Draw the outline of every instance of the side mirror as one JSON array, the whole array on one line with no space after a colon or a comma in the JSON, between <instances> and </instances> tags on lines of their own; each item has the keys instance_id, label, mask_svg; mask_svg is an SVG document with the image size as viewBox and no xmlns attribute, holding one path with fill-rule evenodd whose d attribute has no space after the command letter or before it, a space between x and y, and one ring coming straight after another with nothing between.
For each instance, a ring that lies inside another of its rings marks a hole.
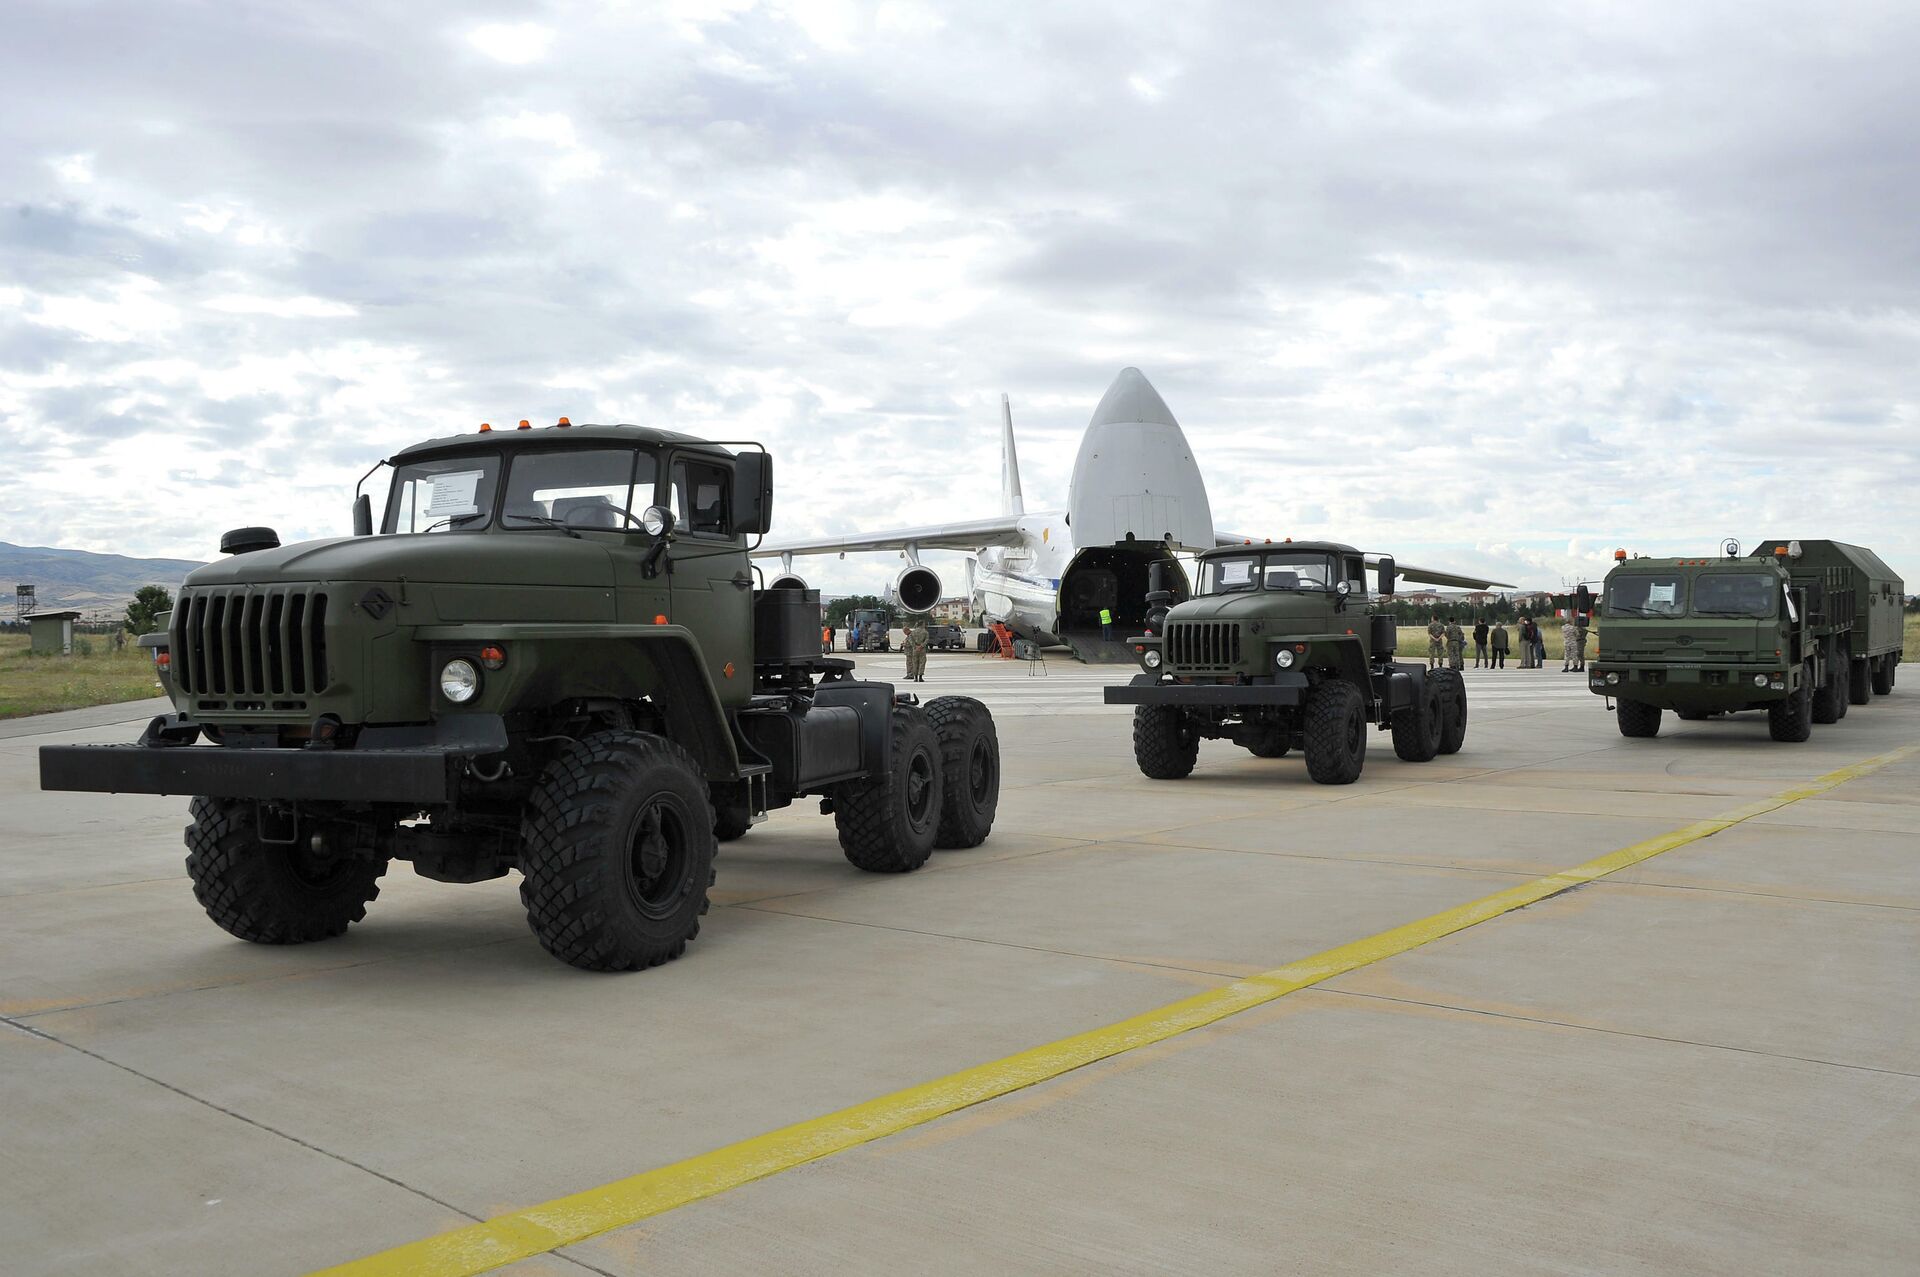
<instances>
[{"instance_id":1,"label":"side mirror","mask_svg":"<svg viewBox=\"0 0 1920 1277\"><path fill-rule=\"evenodd\" d=\"M735 456L734 464L732 505L735 531L744 536L765 535L771 529L773 492L772 459L766 452L750 451Z\"/></svg>"},{"instance_id":2,"label":"side mirror","mask_svg":"<svg viewBox=\"0 0 1920 1277\"><path fill-rule=\"evenodd\" d=\"M1390 556L1382 556L1378 562L1378 593L1384 596L1390 596L1395 593L1396 583L1396 569L1395 560Z\"/></svg>"},{"instance_id":3,"label":"side mirror","mask_svg":"<svg viewBox=\"0 0 1920 1277\"><path fill-rule=\"evenodd\" d=\"M1582 614L1590 614L1593 610L1593 596L1589 587L1583 584L1578 587L1576 598L1576 610Z\"/></svg>"},{"instance_id":4,"label":"side mirror","mask_svg":"<svg viewBox=\"0 0 1920 1277\"><path fill-rule=\"evenodd\" d=\"M372 535L371 499L368 494L360 494L354 501L352 516L353 535L357 537Z\"/></svg>"}]
</instances>

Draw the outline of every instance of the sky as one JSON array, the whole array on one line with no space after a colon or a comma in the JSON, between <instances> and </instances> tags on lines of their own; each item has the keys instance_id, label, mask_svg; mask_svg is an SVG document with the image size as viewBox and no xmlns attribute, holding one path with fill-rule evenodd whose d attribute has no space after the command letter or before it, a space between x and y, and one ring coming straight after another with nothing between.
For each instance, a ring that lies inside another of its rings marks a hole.
<instances>
[{"instance_id":1,"label":"sky","mask_svg":"<svg viewBox=\"0 0 1920 1277\"><path fill-rule=\"evenodd\" d=\"M1603 575L1613 551L1710 554L1726 537L1831 537L1875 546L1914 587L1920 580L1920 76L1920 6L1724 4L917 3L913 0L591 4L10 0L0 55L0 433L8 453L0 541L210 559L225 528L267 523L289 540L347 532L353 486L373 463L415 440L512 420L624 421L765 443L777 458L776 536L846 533L999 513L998 394L1011 395L1029 509L1062 508L1079 433L1119 367L1139 365L1174 409L1195 449L1220 527L1258 535L1335 538L1414 561L1541 587ZM900 565L881 556L802 563L829 592L878 589Z\"/></svg>"}]
</instances>

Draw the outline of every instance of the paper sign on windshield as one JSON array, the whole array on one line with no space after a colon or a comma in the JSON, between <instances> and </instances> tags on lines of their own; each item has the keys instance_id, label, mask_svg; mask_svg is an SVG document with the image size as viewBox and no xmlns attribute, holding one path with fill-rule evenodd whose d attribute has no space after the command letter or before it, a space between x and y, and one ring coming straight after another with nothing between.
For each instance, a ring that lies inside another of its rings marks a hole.
<instances>
[{"instance_id":1,"label":"paper sign on windshield","mask_svg":"<svg viewBox=\"0 0 1920 1277\"><path fill-rule=\"evenodd\" d=\"M1648 604L1674 604L1677 582L1654 582L1649 585Z\"/></svg>"},{"instance_id":2,"label":"paper sign on windshield","mask_svg":"<svg viewBox=\"0 0 1920 1277\"><path fill-rule=\"evenodd\" d=\"M477 513L476 491L484 472L480 470L435 475L432 480L427 515L431 518Z\"/></svg>"}]
</instances>

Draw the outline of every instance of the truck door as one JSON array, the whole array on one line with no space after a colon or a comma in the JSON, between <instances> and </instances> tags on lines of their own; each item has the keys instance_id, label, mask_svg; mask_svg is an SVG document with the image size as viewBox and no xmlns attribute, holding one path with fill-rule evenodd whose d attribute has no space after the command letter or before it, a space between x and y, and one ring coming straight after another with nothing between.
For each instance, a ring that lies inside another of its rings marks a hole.
<instances>
[{"instance_id":1,"label":"truck door","mask_svg":"<svg viewBox=\"0 0 1920 1277\"><path fill-rule=\"evenodd\" d=\"M721 703L738 705L748 699L752 686L752 578L743 539L735 530L731 508L733 481L731 465L706 453L675 453L669 471L669 500L677 531L671 555L670 588L672 620L696 633Z\"/></svg>"}]
</instances>

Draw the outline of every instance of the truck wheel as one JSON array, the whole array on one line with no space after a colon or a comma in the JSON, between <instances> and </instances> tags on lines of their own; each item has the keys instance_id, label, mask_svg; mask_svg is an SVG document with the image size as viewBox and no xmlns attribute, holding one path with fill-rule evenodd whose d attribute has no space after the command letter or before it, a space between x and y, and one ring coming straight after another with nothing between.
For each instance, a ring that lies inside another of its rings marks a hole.
<instances>
[{"instance_id":1,"label":"truck wheel","mask_svg":"<svg viewBox=\"0 0 1920 1277\"><path fill-rule=\"evenodd\" d=\"M690 754L672 741L647 733L607 730L567 744L546 767L528 801L521 825L521 896L531 928L545 949L564 962L586 970L615 971L648 968L680 956L697 933L714 877L714 817L707 786Z\"/></svg>"},{"instance_id":2,"label":"truck wheel","mask_svg":"<svg viewBox=\"0 0 1920 1277\"><path fill-rule=\"evenodd\" d=\"M1439 670L1429 675L1429 680L1437 686L1442 714L1442 731L1438 751L1442 755L1456 754L1464 742L1467 727L1468 709L1464 680L1457 670Z\"/></svg>"},{"instance_id":3,"label":"truck wheel","mask_svg":"<svg viewBox=\"0 0 1920 1277\"><path fill-rule=\"evenodd\" d=\"M1651 738L1657 736L1661 722L1662 712L1660 707L1643 703L1621 700L1616 703L1616 719L1619 732L1622 736L1632 738Z\"/></svg>"},{"instance_id":4,"label":"truck wheel","mask_svg":"<svg viewBox=\"0 0 1920 1277\"><path fill-rule=\"evenodd\" d=\"M1855 657L1850 662L1848 693L1851 704L1862 705L1869 703L1872 694L1871 679L1871 661L1865 657Z\"/></svg>"},{"instance_id":5,"label":"truck wheel","mask_svg":"<svg viewBox=\"0 0 1920 1277\"><path fill-rule=\"evenodd\" d=\"M1197 759L1199 737L1188 725L1182 712L1170 706L1136 705L1133 728L1133 748L1137 766L1143 775L1153 779L1170 780L1184 778L1191 773Z\"/></svg>"},{"instance_id":6,"label":"truck wheel","mask_svg":"<svg viewBox=\"0 0 1920 1277\"><path fill-rule=\"evenodd\" d=\"M1305 765L1311 779L1320 784L1349 784L1358 779L1364 766L1367 729L1364 703L1358 691L1345 682L1325 682L1313 689L1304 708Z\"/></svg>"},{"instance_id":7,"label":"truck wheel","mask_svg":"<svg viewBox=\"0 0 1920 1277\"><path fill-rule=\"evenodd\" d=\"M1893 654L1887 654L1878 659L1874 664L1872 679L1872 689L1875 694L1884 696L1890 694L1893 686L1895 658Z\"/></svg>"},{"instance_id":8,"label":"truck wheel","mask_svg":"<svg viewBox=\"0 0 1920 1277\"><path fill-rule=\"evenodd\" d=\"M983 654L994 650L997 643L991 631L984 631L976 636L975 641L976 651Z\"/></svg>"},{"instance_id":9,"label":"truck wheel","mask_svg":"<svg viewBox=\"0 0 1920 1277\"><path fill-rule=\"evenodd\" d=\"M1391 733L1395 755L1403 761L1419 763L1431 760L1439 751L1444 722L1438 684L1430 677L1423 680L1414 704L1395 713L1392 718Z\"/></svg>"},{"instance_id":10,"label":"truck wheel","mask_svg":"<svg viewBox=\"0 0 1920 1277\"><path fill-rule=\"evenodd\" d=\"M376 897L388 863L384 857L346 856L323 859L311 855L304 841L282 844L261 841L252 802L195 797L189 806L193 822L185 829L186 865L196 898L214 922L237 938L260 944L297 944L335 937L365 916L365 905Z\"/></svg>"},{"instance_id":11,"label":"truck wheel","mask_svg":"<svg viewBox=\"0 0 1920 1277\"><path fill-rule=\"evenodd\" d=\"M943 766L940 819L934 846L943 849L971 848L980 844L988 837L996 814L1000 780L1000 753L995 724L987 707L971 697L943 696L928 702L924 710L939 740Z\"/></svg>"},{"instance_id":12,"label":"truck wheel","mask_svg":"<svg viewBox=\"0 0 1920 1277\"><path fill-rule=\"evenodd\" d=\"M895 705L891 713L889 761L882 774L840 786L834 797L835 822L844 855L853 865L869 872L899 873L917 869L930 857L941 821L943 773L941 743L925 712L916 706Z\"/></svg>"},{"instance_id":13,"label":"truck wheel","mask_svg":"<svg viewBox=\"0 0 1920 1277\"><path fill-rule=\"evenodd\" d=\"M1773 740L1783 742L1805 742L1811 735L1812 718L1811 676L1809 671L1798 688L1787 698L1770 703L1768 707L1769 732Z\"/></svg>"},{"instance_id":14,"label":"truck wheel","mask_svg":"<svg viewBox=\"0 0 1920 1277\"><path fill-rule=\"evenodd\" d=\"M1274 759L1283 758L1288 754L1290 747L1286 733L1276 725L1249 742L1244 743L1244 747L1256 757Z\"/></svg>"}]
</instances>

